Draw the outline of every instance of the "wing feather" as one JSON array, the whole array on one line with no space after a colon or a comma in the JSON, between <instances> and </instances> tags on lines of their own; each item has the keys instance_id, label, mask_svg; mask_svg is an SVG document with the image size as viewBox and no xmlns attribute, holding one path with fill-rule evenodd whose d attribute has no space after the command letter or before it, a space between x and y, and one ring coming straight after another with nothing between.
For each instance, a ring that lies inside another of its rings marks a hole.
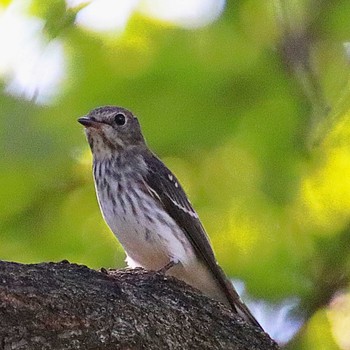
<instances>
[{"instance_id":1,"label":"wing feather","mask_svg":"<svg viewBox=\"0 0 350 350\"><path fill-rule=\"evenodd\" d=\"M155 155L150 154L146 162L148 166L148 174L145 180L150 192L161 202L161 204L167 212L183 230L186 234L195 251L198 258L205 262L214 277L217 281L230 304L233 310L238 313L249 322L261 329L263 329L240 298L233 286L217 263L207 234L196 212L193 208L180 184L174 175Z\"/></svg>"}]
</instances>

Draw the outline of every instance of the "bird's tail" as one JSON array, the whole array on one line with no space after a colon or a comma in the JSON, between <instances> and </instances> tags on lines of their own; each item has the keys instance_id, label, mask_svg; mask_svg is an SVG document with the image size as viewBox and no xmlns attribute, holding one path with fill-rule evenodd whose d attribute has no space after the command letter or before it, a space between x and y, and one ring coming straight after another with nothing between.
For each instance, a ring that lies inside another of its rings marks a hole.
<instances>
[{"instance_id":1,"label":"bird's tail","mask_svg":"<svg viewBox=\"0 0 350 350\"><path fill-rule=\"evenodd\" d=\"M231 282L225 274L219 265L217 265L218 273L215 277L220 285L223 292L228 302L232 309L238 313L241 317L249 323L259 328L263 331L263 329L259 322L256 319L242 300Z\"/></svg>"},{"instance_id":2,"label":"bird's tail","mask_svg":"<svg viewBox=\"0 0 350 350\"><path fill-rule=\"evenodd\" d=\"M263 330L261 326L241 299L235 289L230 280L226 276L220 266L216 264L216 266L209 269L207 264L197 261L196 264L184 267L183 265L179 264L171 268L168 273L173 276L182 280L203 292L206 295L222 302L230 307L230 308L247 322Z\"/></svg>"}]
</instances>

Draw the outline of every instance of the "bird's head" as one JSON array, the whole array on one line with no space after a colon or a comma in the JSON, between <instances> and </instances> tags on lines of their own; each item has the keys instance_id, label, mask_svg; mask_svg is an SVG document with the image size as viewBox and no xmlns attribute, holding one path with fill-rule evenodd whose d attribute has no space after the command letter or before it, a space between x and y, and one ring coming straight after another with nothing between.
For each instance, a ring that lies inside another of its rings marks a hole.
<instances>
[{"instance_id":1,"label":"bird's head","mask_svg":"<svg viewBox=\"0 0 350 350\"><path fill-rule=\"evenodd\" d=\"M146 145L142 134L140 125L136 117L131 112L124 108L115 106L105 106L94 109L87 115L77 120L84 126L88 141L94 156L106 156L112 153L119 152L126 149Z\"/></svg>"}]
</instances>

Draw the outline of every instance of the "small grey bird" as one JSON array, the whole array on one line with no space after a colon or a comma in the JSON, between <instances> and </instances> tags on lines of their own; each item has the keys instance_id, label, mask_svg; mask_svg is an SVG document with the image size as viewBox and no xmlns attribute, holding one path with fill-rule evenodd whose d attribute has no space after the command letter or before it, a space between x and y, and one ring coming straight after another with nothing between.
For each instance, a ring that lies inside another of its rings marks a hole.
<instances>
[{"instance_id":1,"label":"small grey bird","mask_svg":"<svg viewBox=\"0 0 350 350\"><path fill-rule=\"evenodd\" d=\"M126 260L129 267L143 267L149 270L163 271L182 280L198 289L207 295L228 305L246 321L262 330L260 325L240 298L233 286L217 263L208 237L197 215L175 175L147 147L137 118L129 111L121 107L105 106L93 110L86 116L78 120L85 128L86 134L93 156L93 171L96 191L99 203L104 219L125 250L127 256Z\"/></svg>"}]
</instances>

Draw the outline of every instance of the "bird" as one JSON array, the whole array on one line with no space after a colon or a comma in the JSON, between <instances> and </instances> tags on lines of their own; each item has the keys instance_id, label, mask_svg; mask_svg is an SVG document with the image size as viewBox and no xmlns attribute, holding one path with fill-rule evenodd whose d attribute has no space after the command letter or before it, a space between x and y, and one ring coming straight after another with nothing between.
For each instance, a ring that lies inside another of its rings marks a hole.
<instances>
[{"instance_id":1,"label":"bird","mask_svg":"<svg viewBox=\"0 0 350 350\"><path fill-rule=\"evenodd\" d=\"M263 331L262 327L241 299L233 285L217 262L207 233L178 179L154 153L148 148L137 117L130 111L122 107L114 106L102 106L94 109L77 121L84 126L85 132L93 157L93 175L98 202L104 219L125 250L127 265L132 268L142 267L148 270L159 271L184 281L204 294L225 304L248 323Z\"/></svg>"}]
</instances>

